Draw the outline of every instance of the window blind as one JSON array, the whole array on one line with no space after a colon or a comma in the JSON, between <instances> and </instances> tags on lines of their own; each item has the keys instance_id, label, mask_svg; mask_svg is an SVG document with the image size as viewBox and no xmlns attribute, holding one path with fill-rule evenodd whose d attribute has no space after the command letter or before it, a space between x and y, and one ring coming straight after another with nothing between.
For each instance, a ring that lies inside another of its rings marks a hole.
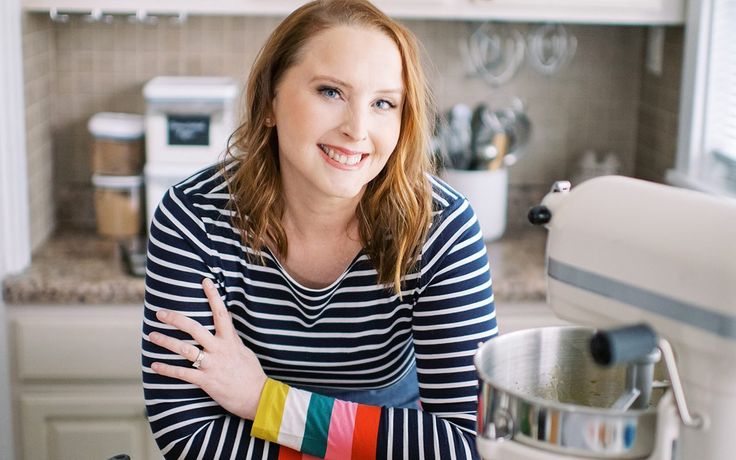
<instances>
[{"instance_id":1,"label":"window blind","mask_svg":"<svg viewBox=\"0 0 736 460\"><path fill-rule=\"evenodd\" d=\"M730 164L736 176L736 0L714 0L711 22L710 50L708 75L707 100L705 123L705 152L716 157L717 160Z\"/></svg>"}]
</instances>

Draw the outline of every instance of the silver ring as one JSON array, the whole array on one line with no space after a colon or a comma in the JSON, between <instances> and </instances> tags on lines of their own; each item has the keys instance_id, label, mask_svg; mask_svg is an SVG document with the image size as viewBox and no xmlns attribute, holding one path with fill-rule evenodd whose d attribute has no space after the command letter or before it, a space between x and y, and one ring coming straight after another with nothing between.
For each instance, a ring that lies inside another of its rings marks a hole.
<instances>
[{"instance_id":1,"label":"silver ring","mask_svg":"<svg viewBox=\"0 0 736 460\"><path fill-rule=\"evenodd\" d=\"M205 354L203 350L199 349L198 354L195 360L192 364L192 368L199 369L205 356Z\"/></svg>"}]
</instances>

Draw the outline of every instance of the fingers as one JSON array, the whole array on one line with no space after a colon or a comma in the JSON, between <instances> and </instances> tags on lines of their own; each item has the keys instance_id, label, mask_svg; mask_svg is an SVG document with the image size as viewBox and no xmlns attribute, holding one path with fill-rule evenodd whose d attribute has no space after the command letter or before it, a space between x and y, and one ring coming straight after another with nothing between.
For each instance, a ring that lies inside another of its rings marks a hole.
<instances>
[{"instance_id":1,"label":"fingers","mask_svg":"<svg viewBox=\"0 0 736 460\"><path fill-rule=\"evenodd\" d=\"M207 329L194 319L173 311L161 309L156 313L156 317L162 322L189 334L196 342L206 348L212 347L214 340L214 336Z\"/></svg>"},{"instance_id":2,"label":"fingers","mask_svg":"<svg viewBox=\"0 0 736 460\"><path fill-rule=\"evenodd\" d=\"M205 278L202 283L206 295L212 311L216 334L221 336L230 337L236 335L230 314L220 296L214 284L209 278Z\"/></svg>"},{"instance_id":3,"label":"fingers","mask_svg":"<svg viewBox=\"0 0 736 460\"><path fill-rule=\"evenodd\" d=\"M197 359L199 352L199 348L183 341L157 332L151 332L149 335L149 340L155 344L167 349L168 350L179 355L192 362Z\"/></svg>"},{"instance_id":4,"label":"fingers","mask_svg":"<svg viewBox=\"0 0 736 460\"><path fill-rule=\"evenodd\" d=\"M196 369L192 368L170 365L158 362L156 362L151 365L151 369L158 374L165 376L174 378L194 384L201 387L202 373Z\"/></svg>"}]
</instances>

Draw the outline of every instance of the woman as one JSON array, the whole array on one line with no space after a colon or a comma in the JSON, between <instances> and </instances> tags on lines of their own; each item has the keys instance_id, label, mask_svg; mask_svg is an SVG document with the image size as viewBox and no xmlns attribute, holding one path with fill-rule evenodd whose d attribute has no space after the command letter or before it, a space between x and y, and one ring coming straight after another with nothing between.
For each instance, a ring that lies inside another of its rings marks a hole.
<instances>
[{"instance_id":1,"label":"woman","mask_svg":"<svg viewBox=\"0 0 736 460\"><path fill-rule=\"evenodd\" d=\"M429 100L413 35L364 0L315 1L296 10L275 29L254 64L247 89L247 118L234 135L228 163L205 170L170 189L153 218L150 236L143 333L143 380L149 419L157 443L167 458L473 458L477 381L472 359L478 344L497 334L488 260L477 221L466 200L428 173Z\"/></svg>"}]
</instances>

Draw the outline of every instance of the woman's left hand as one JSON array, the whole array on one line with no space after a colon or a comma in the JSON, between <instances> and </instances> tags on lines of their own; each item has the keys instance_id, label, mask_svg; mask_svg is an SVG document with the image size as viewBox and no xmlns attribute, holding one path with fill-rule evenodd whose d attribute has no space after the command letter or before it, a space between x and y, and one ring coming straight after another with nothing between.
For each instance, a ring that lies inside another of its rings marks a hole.
<instances>
[{"instance_id":1,"label":"woman's left hand","mask_svg":"<svg viewBox=\"0 0 736 460\"><path fill-rule=\"evenodd\" d=\"M182 380L198 386L211 396L223 408L240 417L254 420L262 389L267 378L255 354L243 344L232 323L231 317L214 285L209 279L205 279L202 284L213 314L215 330L214 336L203 326L193 319L176 312L167 310L158 310L157 317L160 321L187 333L202 346L202 354L198 368L175 366L157 362L152 364L151 369L158 374ZM151 332L148 337L152 342L177 354L194 363L199 357L200 349L196 346L157 332Z\"/></svg>"}]
</instances>

